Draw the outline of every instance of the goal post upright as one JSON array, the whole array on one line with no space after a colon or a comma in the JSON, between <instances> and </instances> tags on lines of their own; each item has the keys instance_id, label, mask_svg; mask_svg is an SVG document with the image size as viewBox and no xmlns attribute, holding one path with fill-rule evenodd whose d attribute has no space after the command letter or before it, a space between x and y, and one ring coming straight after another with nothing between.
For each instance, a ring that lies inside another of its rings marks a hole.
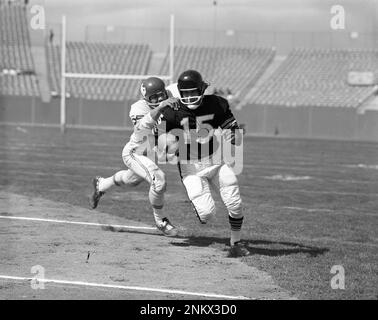
<instances>
[{"instance_id":1,"label":"goal post upright","mask_svg":"<svg viewBox=\"0 0 378 320\"><path fill-rule=\"evenodd\" d=\"M169 64L169 68L170 84L174 83L173 82L174 74L174 23L175 25L174 17L175 19L174 14L171 14L170 17L170 44L169 49L170 47L169 58L170 56Z\"/></svg>"},{"instance_id":2,"label":"goal post upright","mask_svg":"<svg viewBox=\"0 0 378 320\"><path fill-rule=\"evenodd\" d=\"M61 89L60 96L61 94L60 107L60 123L61 133L65 133L66 121L66 17L64 14L62 17L62 24L61 45Z\"/></svg>"},{"instance_id":3,"label":"goal post upright","mask_svg":"<svg viewBox=\"0 0 378 320\"><path fill-rule=\"evenodd\" d=\"M170 14L169 51L169 74L167 75L134 74L108 74L86 73L66 72L67 49L66 44L66 16L62 14L61 37L61 56L60 63L61 67L60 80L60 129L62 134L64 134L66 130L66 84L67 78L96 79L130 80L141 80L152 76L161 78L163 80L168 80L171 85L174 81L174 14Z\"/></svg>"}]
</instances>

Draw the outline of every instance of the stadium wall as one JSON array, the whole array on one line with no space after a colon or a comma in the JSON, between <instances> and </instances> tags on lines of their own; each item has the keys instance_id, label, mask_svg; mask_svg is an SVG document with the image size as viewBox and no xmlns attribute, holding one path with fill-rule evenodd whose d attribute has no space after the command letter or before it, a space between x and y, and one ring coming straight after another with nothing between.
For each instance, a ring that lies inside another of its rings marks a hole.
<instances>
[{"instance_id":1,"label":"stadium wall","mask_svg":"<svg viewBox=\"0 0 378 320\"><path fill-rule=\"evenodd\" d=\"M244 123L248 134L255 135L300 138L313 138L374 141L378 143L378 111L372 110L367 110L362 114L358 114L355 109L322 107L288 107L268 105L247 105L242 109L233 112L240 123ZM131 128L132 124L128 116L131 104L135 101L109 101L89 100L69 97L66 101L67 115L67 125L82 127L106 127ZM60 99L52 99L50 103L44 103L37 97L0 96L0 122L52 125L60 125Z\"/></svg>"},{"instance_id":2,"label":"stadium wall","mask_svg":"<svg viewBox=\"0 0 378 320\"><path fill-rule=\"evenodd\" d=\"M241 110L234 111L236 117L240 123L245 123L246 127L247 133L255 135L302 138L336 139L347 140L362 140L378 142L378 111L369 110L362 114L358 114L355 109L327 107L317 107L313 106L309 107L289 107L269 105L254 105L245 105Z\"/></svg>"},{"instance_id":3,"label":"stadium wall","mask_svg":"<svg viewBox=\"0 0 378 320\"><path fill-rule=\"evenodd\" d=\"M129 110L133 101L107 101L91 100L75 98L66 99L66 115L67 125L78 126L111 127L122 127L131 128L132 124L129 118ZM28 97L0 96L0 122L37 124L50 125L60 125L60 99L52 99L50 103L44 103L39 97Z\"/></svg>"}]
</instances>

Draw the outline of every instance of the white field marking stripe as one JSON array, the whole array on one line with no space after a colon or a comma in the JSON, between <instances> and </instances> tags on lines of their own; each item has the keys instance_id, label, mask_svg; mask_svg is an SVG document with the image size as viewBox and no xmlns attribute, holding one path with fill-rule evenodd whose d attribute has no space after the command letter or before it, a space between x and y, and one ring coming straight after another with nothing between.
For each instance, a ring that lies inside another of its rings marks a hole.
<instances>
[{"instance_id":1,"label":"white field marking stripe","mask_svg":"<svg viewBox=\"0 0 378 320\"><path fill-rule=\"evenodd\" d=\"M271 169L278 170L293 170L310 172L312 171L319 172L317 171L325 172L323 171L332 172L341 172L339 171L345 172L347 170L341 169L343 170L340 170L340 166L333 165L326 168L327 167L316 167L310 166L306 167L290 166L281 166L273 165L269 166L265 165L259 165L243 164L243 168L252 169L266 169L273 170Z\"/></svg>"},{"instance_id":2,"label":"white field marking stripe","mask_svg":"<svg viewBox=\"0 0 378 320\"><path fill-rule=\"evenodd\" d=\"M68 163L54 163L53 166L54 168L54 166L58 168L79 168L98 169L104 169L117 170L117 169L114 165L113 167L107 166L102 166L94 165L96 166L84 165L79 165ZM0 163L8 163L13 164L28 165L30 168L30 162L24 161L1 160L0 160ZM39 168L34 168L37 169L41 169ZM33 168L30 169L33 170Z\"/></svg>"},{"instance_id":3,"label":"white field marking stripe","mask_svg":"<svg viewBox=\"0 0 378 320\"><path fill-rule=\"evenodd\" d=\"M27 281L37 280L38 282L51 283L72 285L92 287L107 288L128 290L141 291L146 291L164 293L185 295L198 296L211 298L230 299L238 299L249 300L250 298L242 296L234 296L218 294L214 293L194 292L170 289L162 289L145 287L131 286L127 286L107 284L103 284L87 282L79 281L73 281L50 279L45 279L25 277L9 276L4 275L0 275L0 279L12 280Z\"/></svg>"},{"instance_id":4,"label":"white field marking stripe","mask_svg":"<svg viewBox=\"0 0 378 320\"><path fill-rule=\"evenodd\" d=\"M65 163L55 163L50 167L63 168L73 168L94 169L107 169L115 171L116 170L121 170L119 165L113 166L91 165L77 164L73 164L72 162L69 162ZM0 160L0 163L5 163L22 165L26 165L30 168L29 172L33 173L35 171L33 170L43 169L41 168L34 168L30 166L30 162L24 161L1 160ZM171 166L164 170L167 172L176 172L176 170L175 166ZM124 166L123 170L126 170L127 168L128 167ZM12 170L9 168L7 168L7 172L8 171ZM17 167L12 169L17 170Z\"/></svg>"},{"instance_id":5,"label":"white field marking stripe","mask_svg":"<svg viewBox=\"0 0 378 320\"><path fill-rule=\"evenodd\" d=\"M77 159L64 163L54 163L55 166L60 167L72 167L96 169L97 168L114 169L114 167L103 166L95 165L80 165L81 160L87 160L84 158L82 159ZM355 182L362 183L370 183L375 181L350 180L340 179L330 179L326 178L326 179L321 178L313 177L313 179L327 181L349 182L351 183ZM21 164L25 164L30 165L30 162L26 161L18 160L17 161L10 159L0 159L0 163ZM251 165L244 165L244 168L254 167L257 168L273 169L278 167L266 167ZM49 159L56 157L53 155L41 156L39 153L38 157ZM285 169L287 170L296 169L296 167L280 167L280 169ZM318 168L319 169L309 169L308 171L323 171L325 170ZM109 158L111 160L118 160L122 156ZM256 176L256 178L266 179L266 176ZM17 153L20 154L29 155L29 153ZM57 156L56 159L61 159L61 157ZM74 163L76 160L77 164ZM306 168L301 168L304 169Z\"/></svg>"},{"instance_id":6,"label":"white field marking stripe","mask_svg":"<svg viewBox=\"0 0 378 320\"><path fill-rule=\"evenodd\" d=\"M39 168L37 168L30 171L22 171L15 168L7 168L7 172L16 171L17 173L24 174L47 176L72 176L72 174L56 173L46 173L35 170ZM95 165L97 166L74 164L70 161L69 164L57 164L61 167L67 167L89 169L106 169L115 170L116 166L114 167ZM355 180L333 179L329 179L315 178L314 176L313 180L324 181L340 182L347 183L352 183L367 184L378 183L372 180L367 181L359 180ZM7 162L13 164L21 163L22 164L26 164L27 162L7 160L0 160L0 162ZM176 168L169 166L164 169L165 172L177 172ZM265 176L258 176L254 177L266 180ZM108 157L109 160L119 160L119 157L113 159ZM294 181L288 181L291 182L296 182ZM303 181L302 179L298 181ZM126 170L126 168L123 169Z\"/></svg>"},{"instance_id":7,"label":"white field marking stripe","mask_svg":"<svg viewBox=\"0 0 378 320\"><path fill-rule=\"evenodd\" d=\"M289 210L298 211L310 212L310 213L314 212L325 213L329 213L335 215L343 215L357 217L355 218L368 216L371 217L378 217L378 214L370 213L369 212L363 213L342 212L340 212L336 210L321 208L317 209L305 208L301 207L283 206L268 206L262 205L261 208L264 209L275 209L273 210L280 209L285 209Z\"/></svg>"},{"instance_id":8,"label":"white field marking stripe","mask_svg":"<svg viewBox=\"0 0 378 320\"><path fill-rule=\"evenodd\" d=\"M81 129L88 130L112 131L133 131L133 127L123 126L108 126L82 125L78 125L66 124L67 129L68 128L75 129L83 130ZM52 124L36 123L14 122L0 122L0 126L21 126L41 128L60 128L60 124Z\"/></svg>"},{"instance_id":9,"label":"white field marking stripe","mask_svg":"<svg viewBox=\"0 0 378 320\"><path fill-rule=\"evenodd\" d=\"M311 177L312 179L313 180L329 182L351 183L360 183L364 184L373 183L377 183L377 181L373 180L353 180L339 179L323 178L315 177ZM268 178L265 176L255 176L254 178L262 179L266 180ZM286 182L307 181L311 179L309 179L305 180L294 180L288 181ZM278 181L273 179L268 179L269 180L271 180ZM279 180L285 182L287 181Z\"/></svg>"},{"instance_id":10,"label":"white field marking stripe","mask_svg":"<svg viewBox=\"0 0 378 320\"><path fill-rule=\"evenodd\" d=\"M307 190L301 189L287 189L283 190L269 190L269 192L274 193L278 193L289 192L293 194L299 192L297 193L317 194L323 194L327 195L330 194L334 195L353 196L363 196L374 197L378 197L378 193L360 193L346 192L326 191ZM265 187L260 187L257 185L251 186L247 186L245 185L241 187L244 189L254 189L255 192L256 190L257 189L261 189Z\"/></svg>"},{"instance_id":11,"label":"white field marking stripe","mask_svg":"<svg viewBox=\"0 0 378 320\"><path fill-rule=\"evenodd\" d=\"M68 224L84 225L95 226L102 226L118 228L131 229L153 230L157 230L157 228L153 227L131 226L122 225L108 224L101 224L99 223L85 222L69 221L63 220L47 219L31 217L27 217L5 216L0 216L1 219L22 220L32 221L45 222L59 223Z\"/></svg>"},{"instance_id":12,"label":"white field marking stripe","mask_svg":"<svg viewBox=\"0 0 378 320\"><path fill-rule=\"evenodd\" d=\"M363 217L378 217L378 214L370 213L369 212L365 213L361 213L343 212L339 212L335 210L325 209L313 209L297 207L291 207L287 206L286 208L285 206L280 208L291 210L300 211L306 211L312 213L312 212L325 213L329 213L333 215L338 215L351 216L356 218Z\"/></svg>"},{"instance_id":13,"label":"white field marking stripe","mask_svg":"<svg viewBox=\"0 0 378 320\"><path fill-rule=\"evenodd\" d=\"M304 163L306 162L295 162L295 159L290 159L291 163L293 161L298 165L303 165L303 167L293 166L280 166L280 164L284 164L287 162L276 162L271 164L267 166L267 162L262 160L260 164L245 164L242 166L246 168L267 169L293 169L313 171L325 171L324 168L319 168L316 163L312 162ZM0 149L11 150L21 150L23 151L28 150L32 150L36 148L51 148L51 147L60 149L59 145L34 144L11 143L9 144L13 146L0 146ZM94 143L90 146L108 147L119 148L116 145L112 146L107 143ZM328 165L328 169L330 166L334 169L341 167L346 168L348 166L335 164L329 163L331 164L322 164L324 165ZM78 145L72 148L75 151L80 151L75 148L79 149L82 145ZM106 152L96 151L94 154L109 154ZM24 152L19 154L30 154L28 153ZM51 158L51 155L46 156ZM14 147L18 145L20 147ZM61 158L58 155L57 158Z\"/></svg>"},{"instance_id":14,"label":"white field marking stripe","mask_svg":"<svg viewBox=\"0 0 378 320\"><path fill-rule=\"evenodd\" d=\"M33 218L25 217L3 216L0 215L0 218L6 219L21 220L37 221L44 222L63 223L70 224L91 225L98 226L102 226L128 228L140 229L145 228L143 229L157 230L156 228L150 227L142 227L128 226L116 225L104 224L94 223L78 222L66 221L47 219ZM378 243L362 243L354 241L343 240L339 240L334 238L330 238L326 237L322 238L295 237L294 237L287 238L291 240L301 241L306 240L306 241L325 242L332 242L348 244L353 245L367 246L374 247L378 247ZM262 237L267 235L263 233L261 234L255 234Z\"/></svg>"}]
</instances>

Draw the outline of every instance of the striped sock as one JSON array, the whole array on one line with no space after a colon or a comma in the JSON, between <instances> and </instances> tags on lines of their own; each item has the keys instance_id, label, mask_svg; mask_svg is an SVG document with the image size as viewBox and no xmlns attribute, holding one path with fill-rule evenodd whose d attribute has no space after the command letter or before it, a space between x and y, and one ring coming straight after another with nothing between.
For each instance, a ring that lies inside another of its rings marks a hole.
<instances>
[{"instance_id":1,"label":"striped sock","mask_svg":"<svg viewBox=\"0 0 378 320\"><path fill-rule=\"evenodd\" d=\"M230 243L232 247L235 243L240 241L241 237L241 229L243 221L243 217L239 218L234 218L230 216L229 217L229 221L231 228L231 236Z\"/></svg>"}]
</instances>

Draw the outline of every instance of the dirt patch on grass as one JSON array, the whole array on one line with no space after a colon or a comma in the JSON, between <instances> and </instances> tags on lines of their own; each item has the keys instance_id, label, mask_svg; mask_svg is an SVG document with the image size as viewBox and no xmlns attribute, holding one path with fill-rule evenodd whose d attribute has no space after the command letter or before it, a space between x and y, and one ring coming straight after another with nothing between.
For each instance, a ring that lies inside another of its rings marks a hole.
<instances>
[{"instance_id":1,"label":"dirt patch on grass","mask_svg":"<svg viewBox=\"0 0 378 320\"><path fill-rule=\"evenodd\" d=\"M188 238L169 238L162 236L153 230L126 232L116 232L96 226L75 225L7 219L1 218L0 223L0 267L2 275L33 277L31 266L38 265L44 266L46 278L53 279L166 289L239 296L255 299L292 299L291 295L275 284L268 274L244 263L242 258L227 258L227 247L207 246L198 247L186 246ZM10 193L0 192L0 196L8 200L0 202L0 212L8 213L3 217L35 217L39 218L139 226L147 226L140 223L75 206L38 198L27 197ZM92 289L59 285L46 284L46 289L37 292L28 285L1 280L0 299L23 299L21 298L36 299L52 298L63 299L81 298L101 299L105 298L124 299L201 299L205 297L134 291L127 291L116 289Z\"/></svg>"}]
</instances>

